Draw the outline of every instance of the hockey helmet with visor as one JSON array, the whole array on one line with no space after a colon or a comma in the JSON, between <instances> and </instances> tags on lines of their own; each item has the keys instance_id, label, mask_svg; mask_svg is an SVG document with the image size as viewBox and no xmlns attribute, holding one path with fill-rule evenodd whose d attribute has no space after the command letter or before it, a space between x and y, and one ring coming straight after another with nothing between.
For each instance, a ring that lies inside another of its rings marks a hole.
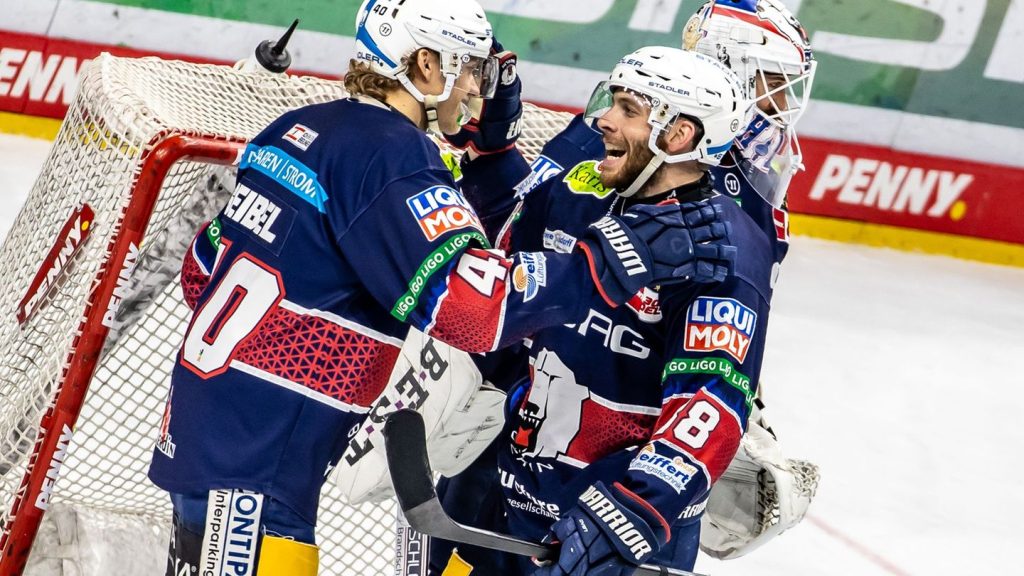
<instances>
[{"instance_id":1,"label":"hockey helmet with visor","mask_svg":"<svg viewBox=\"0 0 1024 576\"><path fill-rule=\"evenodd\" d=\"M695 161L711 166L718 165L740 130L749 123L751 102L745 97L735 75L715 59L701 54L668 47L644 47L622 58L613 70L609 79L600 83L591 96L586 113L589 119L599 118L611 110L616 93L626 94L646 115L651 131L646 144L654 156L643 171L626 190L617 192L623 196L632 196L644 185L662 163ZM681 116L697 125L699 138L691 151L670 155L658 146L658 138Z\"/></svg>"},{"instance_id":2,"label":"hockey helmet with visor","mask_svg":"<svg viewBox=\"0 0 1024 576\"><path fill-rule=\"evenodd\" d=\"M364 0L356 17L356 59L366 63L372 71L400 82L407 91L420 102L427 103L448 100L461 74L470 74L480 94L472 94L486 99L492 97L498 84L498 61L490 54L493 41L492 29L482 8L476 0ZM426 48L438 53L445 84L442 93L435 97L424 95L412 82L408 75L410 59L419 48Z\"/></svg>"}]
</instances>

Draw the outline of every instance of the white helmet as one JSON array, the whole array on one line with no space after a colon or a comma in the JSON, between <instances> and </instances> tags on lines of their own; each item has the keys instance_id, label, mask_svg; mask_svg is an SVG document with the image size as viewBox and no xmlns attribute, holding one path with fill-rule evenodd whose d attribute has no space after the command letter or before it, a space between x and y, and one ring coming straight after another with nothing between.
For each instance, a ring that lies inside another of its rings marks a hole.
<instances>
[{"instance_id":1,"label":"white helmet","mask_svg":"<svg viewBox=\"0 0 1024 576\"><path fill-rule=\"evenodd\" d=\"M793 127L804 111L811 92L816 65L807 35L800 23L779 0L711 0L703 5L688 22L683 31L683 48L717 58L732 69L743 83L748 98L756 99L756 82L758 75L779 74L785 78L785 84L768 91L762 98L768 98L784 90L788 104L787 110L779 110L763 115L780 128ZM766 79L761 77L764 87L768 86Z\"/></svg>"},{"instance_id":2,"label":"white helmet","mask_svg":"<svg viewBox=\"0 0 1024 576\"><path fill-rule=\"evenodd\" d=\"M497 61L489 55L493 39L492 29L482 8L476 0L363 0L356 19L356 59L367 63L372 71L401 82L407 91L421 102L446 100L450 96L452 88L467 63L476 60L473 72L477 77L482 97L491 97L497 84ZM446 81L443 93L435 98L426 97L413 85L407 74L408 66L404 60L420 48L427 48L440 53L440 65Z\"/></svg>"},{"instance_id":3,"label":"white helmet","mask_svg":"<svg viewBox=\"0 0 1024 576\"><path fill-rule=\"evenodd\" d=\"M593 117L601 116L611 106L614 91L624 89L646 98L651 108L648 121L652 128L647 145L655 156L627 190L618 193L623 196L630 196L636 193L662 163L674 163L693 160L713 166L717 165L731 146L733 140L749 122L752 102L746 98L735 74L717 60L698 53L665 47L644 47L622 58L613 70L609 79L598 85L588 106L587 115ZM681 115L700 124L705 134L692 151L670 156L657 146L658 137Z\"/></svg>"}]
</instances>

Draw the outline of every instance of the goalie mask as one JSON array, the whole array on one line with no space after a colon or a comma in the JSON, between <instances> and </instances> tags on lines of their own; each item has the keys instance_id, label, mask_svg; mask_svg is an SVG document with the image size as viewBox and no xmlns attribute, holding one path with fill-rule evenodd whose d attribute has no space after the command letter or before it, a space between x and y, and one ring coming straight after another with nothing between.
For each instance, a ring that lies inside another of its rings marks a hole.
<instances>
[{"instance_id":1,"label":"goalie mask","mask_svg":"<svg viewBox=\"0 0 1024 576\"><path fill-rule=\"evenodd\" d=\"M751 102L746 99L735 75L715 59L698 53L663 47L644 47L622 58L608 80L599 84L591 97L587 110L587 118L600 118L613 106L615 92L626 91L635 99L639 108L647 114L651 130L647 144L654 156L643 170L625 190L616 192L625 197L635 195L662 164L695 161L711 166L718 165L737 135L750 121ZM704 134L690 151L670 156L658 146L658 138L680 117L693 121Z\"/></svg>"},{"instance_id":2,"label":"goalie mask","mask_svg":"<svg viewBox=\"0 0 1024 576\"><path fill-rule=\"evenodd\" d=\"M356 17L356 59L366 63L372 71L388 78L398 80L410 94L430 111L439 102L449 98L457 80L463 72L472 74L483 99L492 97L498 83L498 61L490 55L493 33L485 13L476 0L364 0ZM414 85L408 75L409 58L420 48L426 48L439 53L441 71L445 81L443 92L438 96L425 95Z\"/></svg>"},{"instance_id":3,"label":"goalie mask","mask_svg":"<svg viewBox=\"0 0 1024 576\"><path fill-rule=\"evenodd\" d=\"M758 117L767 120L756 127L760 134L766 126L781 134L779 152L785 151L776 162L783 166L779 173L792 172L802 169L801 154L794 127L806 108L812 88L816 65L807 35L800 23L779 0L713 0L704 4L688 22L683 31L683 48L716 58L736 73L742 83L745 96L756 103Z\"/></svg>"}]
</instances>

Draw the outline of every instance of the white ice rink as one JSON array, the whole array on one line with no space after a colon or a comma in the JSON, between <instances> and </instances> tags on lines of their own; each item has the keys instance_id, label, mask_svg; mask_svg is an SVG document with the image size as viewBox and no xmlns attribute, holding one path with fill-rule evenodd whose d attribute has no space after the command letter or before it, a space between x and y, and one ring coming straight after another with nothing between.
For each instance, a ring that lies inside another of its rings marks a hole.
<instances>
[{"instance_id":1,"label":"white ice rink","mask_svg":"<svg viewBox=\"0 0 1024 576\"><path fill-rule=\"evenodd\" d=\"M947 576L1024 574L1017 552L1024 540L1024 464L1018 461L1024 450L1024 377L1019 370L1024 360L1024 270L795 237L777 289L763 374L770 420L788 456L812 460L822 467L822 485L805 522L749 556L724 563L701 557L697 569L718 576ZM47 153L49 142L0 134L0 234L5 234Z\"/></svg>"}]
</instances>

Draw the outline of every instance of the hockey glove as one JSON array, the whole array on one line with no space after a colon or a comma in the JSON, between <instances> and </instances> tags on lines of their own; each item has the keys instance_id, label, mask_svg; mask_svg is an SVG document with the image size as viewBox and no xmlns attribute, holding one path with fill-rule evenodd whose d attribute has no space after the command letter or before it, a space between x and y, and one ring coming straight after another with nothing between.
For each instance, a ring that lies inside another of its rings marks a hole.
<instances>
[{"instance_id":1,"label":"hockey glove","mask_svg":"<svg viewBox=\"0 0 1024 576\"><path fill-rule=\"evenodd\" d=\"M650 504L618 484L608 487L598 481L581 495L576 505L554 524L543 541L560 546L557 562L536 571L533 576L627 576L633 574L638 566L654 555L670 536L667 522Z\"/></svg>"},{"instance_id":2,"label":"hockey glove","mask_svg":"<svg viewBox=\"0 0 1024 576\"><path fill-rule=\"evenodd\" d=\"M517 72L517 55L510 51L504 51L500 43L495 41L492 51L499 61L499 83L493 98L483 101L481 111L456 134L445 136L449 143L461 149L469 148L481 155L491 154L511 149L515 144L521 132L520 121L522 114L521 90L522 85Z\"/></svg>"},{"instance_id":3,"label":"hockey glove","mask_svg":"<svg viewBox=\"0 0 1024 576\"><path fill-rule=\"evenodd\" d=\"M728 245L729 224L721 221L722 213L720 207L704 203L671 203L655 205L638 205L631 208L620 218L606 216L589 227L577 245L587 255L593 278L603 298L614 307L624 302L646 285L664 285L688 281L709 282L724 280L733 268L736 254L735 247Z\"/></svg>"},{"instance_id":4,"label":"hockey glove","mask_svg":"<svg viewBox=\"0 0 1024 576\"><path fill-rule=\"evenodd\" d=\"M722 221L723 213L721 206L703 202L689 202L678 205L671 201L657 205L638 205L626 211L622 219L632 230L645 239L651 251L654 262L654 279L651 283L665 285L689 281L704 283L723 281L733 271L736 257L736 247L729 245L730 223ZM674 204L679 211L671 210ZM685 231L689 232L688 236L683 235Z\"/></svg>"}]
</instances>

